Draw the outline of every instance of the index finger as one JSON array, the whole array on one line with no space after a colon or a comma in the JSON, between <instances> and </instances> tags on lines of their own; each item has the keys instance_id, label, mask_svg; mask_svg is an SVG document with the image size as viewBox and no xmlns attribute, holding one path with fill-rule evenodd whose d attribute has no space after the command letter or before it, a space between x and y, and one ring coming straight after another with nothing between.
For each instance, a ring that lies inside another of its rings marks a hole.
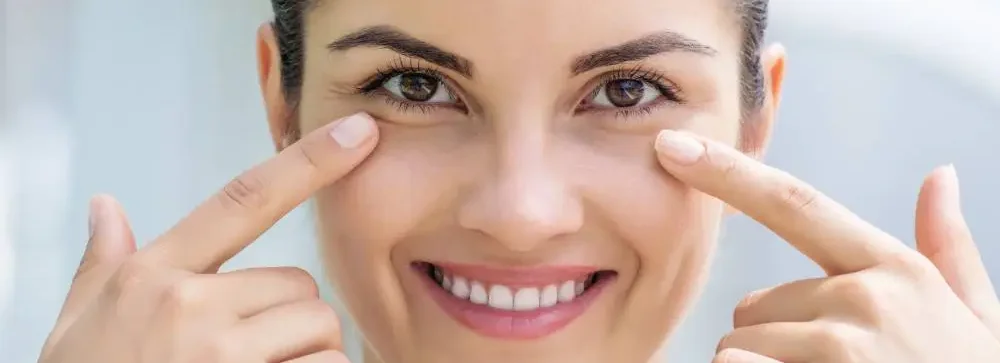
<instances>
[{"instance_id":1,"label":"index finger","mask_svg":"<svg viewBox=\"0 0 1000 363\"><path fill-rule=\"evenodd\" d=\"M784 172L766 165L726 145L690 133L665 130L657 137L656 146L659 161L668 172L688 185L717 198L766 226L816 263L831 275L860 271L877 265L900 254L912 252L890 235L866 222L846 208L804 182Z\"/></svg>"},{"instance_id":2,"label":"index finger","mask_svg":"<svg viewBox=\"0 0 1000 363\"><path fill-rule=\"evenodd\" d=\"M370 117L361 113L333 122L312 132L271 159L241 174L216 194L204 202L172 228L136 254L137 258L195 272L203 272L215 269L245 248L286 214L303 202L321 188L341 178L361 162L375 147L378 131Z\"/></svg>"}]
</instances>

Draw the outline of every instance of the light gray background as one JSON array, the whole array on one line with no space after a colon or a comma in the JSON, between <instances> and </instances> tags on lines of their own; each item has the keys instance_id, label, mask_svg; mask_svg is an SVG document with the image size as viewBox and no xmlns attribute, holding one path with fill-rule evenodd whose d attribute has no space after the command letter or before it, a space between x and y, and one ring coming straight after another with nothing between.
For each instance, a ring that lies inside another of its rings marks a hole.
<instances>
[{"instance_id":1,"label":"light gray background","mask_svg":"<svg viewBox=\"0 0 1000 363\"><path fill-rule=\"evenodd\" d=\"M124 202L140 240L153 238L236 173L271 155L255 77L253 41L256 26L270 15L266 0L7 0L4 18L4 117L0 119L0 363L33 362L54 320L86 239L86 201L95 192L111 192ZM902 238L911 239L916 192L923 177L933 166L954 161L962 179L966 211L994 279L1000 279L1000 231L993 208L1000 200L995 184L1000 144L1000 43L995 42L1000 16L1000 3L993 1L774 0L771 38L785 43L791 54L784 103L768 161L818 186L869 220ZM818 269L770 233L745 218L729 221L708 291L675 340L669 356L676 362L708 362L719 337L727 330L734 302L750 290L819 274ZM293 213L232 263L231 268L264 265L300 265L320 275L307 207Z\"/></svg>"}]
</instances>

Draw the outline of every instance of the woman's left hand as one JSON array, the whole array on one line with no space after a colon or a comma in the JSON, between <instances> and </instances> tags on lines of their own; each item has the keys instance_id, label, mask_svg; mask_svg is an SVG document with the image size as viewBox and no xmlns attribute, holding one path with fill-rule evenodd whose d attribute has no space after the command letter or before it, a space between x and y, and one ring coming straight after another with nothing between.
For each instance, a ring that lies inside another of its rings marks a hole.
<instances>
[{"instance_id":1,"label":"woman's left hand","mask_svg":"<svg viewBox=\"0 0 1000 363\"><path fill-rule=\"evenodd\" d=\"M689 133L664 130L657 139L658 158L665 169L686 184L719 199L765 225L826 270L827 277L798 281L751 293L739 304L734 315L734 330L721 340L714 363L836 362L841 363L950 363L1000 363L1000 303L960 210L957 180L952 167L938 169L924 183L917 208L916 251L862 219L805 183L781 171L762 164L732 148Z\"/></svg>"}]
</instances>

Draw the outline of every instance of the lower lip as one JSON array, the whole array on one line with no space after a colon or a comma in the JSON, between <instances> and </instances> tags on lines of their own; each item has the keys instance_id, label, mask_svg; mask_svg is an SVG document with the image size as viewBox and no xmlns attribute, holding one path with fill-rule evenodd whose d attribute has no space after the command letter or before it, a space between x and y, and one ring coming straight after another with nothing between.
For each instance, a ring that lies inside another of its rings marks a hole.
<instances>
[{"instance_id":1,"label":"lower lip","mask_svg":"<svg viewBox=\"0 0 1000 363\"><path fill-rule=\"evenodd\" d=\"M488 337L513 340L529 340L541 338L559 331L584 313L611 282L615 281L616 275L605 277L590 287L582 294L576 297L573 301L531 311L507 311L473 303L466 299L460 299L445 290L424 273L417 271L432 297L446 313L471 330Z\"/></svg>"}]
</instances>

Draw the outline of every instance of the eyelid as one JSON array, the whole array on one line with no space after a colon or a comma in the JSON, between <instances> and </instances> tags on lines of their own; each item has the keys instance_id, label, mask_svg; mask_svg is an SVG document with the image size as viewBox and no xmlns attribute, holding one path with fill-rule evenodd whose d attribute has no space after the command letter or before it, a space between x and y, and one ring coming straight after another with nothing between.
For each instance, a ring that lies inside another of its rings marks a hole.
<instances>
[{"instance_id":1,"label":"eyelid","mask_svg":"<svg viewBox=\"0 0 1000 363\"><path fill-rule=\"evenodd\" d=\"M684 103L683 93L680 87L661 72L645 67L641 66L623 66L604 73L599 76L593 90L597 90L612 81L624 79L631 79L649 82L655 86L665 96L672 99L673 102Z\"/></svg>"},{"instance_id":2,"label":"eyelid","mask_svg":"<svg viewBox=\"0 0 1000 363\"><path fill-rule=\"evenodd\" d=\"M420 59L398 55L382 66L378 67L373 75L359 82L358 89L360 90L366 87L376 88L393 75L403 73L419 73L431 76L436 78L454 91L461 91L461 87L437 65L420 60Z\"/></svg>"},{"instance_id":3,"label":"eyelid","mask_svg":"<svg viewBox=\"0 0 1000 363\"><path fill-rule=\"evenodd\" d=\"M616 112L627 115L638 111L647 112L664 104L685 104L686 100L679 86L668 78L661 72L641 66L622 66L605 72L597 76L587 84L584 95L576 103L574 113L593 112ZM582 107L611 82L623 79L629 79L647 82L654 86L666 100L657 102L644 106L620 108L612 107Z\"/></svg>"},{"instance_id":4,"label":"eyelid","mask_svg":"<svg viewBox=\"0 0 1000 363\"><path fill-rule=\"evenodd\" d=\"M406 57L402 55L398 55L384 65L376 69L375 74L361 81L356 87L357 93L370 95L375 92L379 91L383 83L395 75L406 73L419 73L431 76L435 78L443 84L455 97L460 105L468 108L470 104L467 94L461 86L441 68L433 64L422 61L419 59ZM432 104L422 103L420 105L438 107L447 107L450 105L444 104ZM398 100L401 102L406 102L417 103L405 100Z\"/></svg>"}]
</instances>

